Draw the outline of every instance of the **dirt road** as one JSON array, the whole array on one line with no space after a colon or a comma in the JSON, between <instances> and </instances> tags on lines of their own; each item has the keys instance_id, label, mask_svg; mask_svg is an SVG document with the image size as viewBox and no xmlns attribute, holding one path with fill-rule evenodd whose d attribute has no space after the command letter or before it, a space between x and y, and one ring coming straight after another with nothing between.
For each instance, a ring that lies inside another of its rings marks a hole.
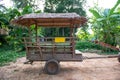
<instances>
[{"instance_id":1,"label":"dirt road","mask_svg":"<svg viewBox=\"0 0 120 80\"><path fill-rule=\"evenodd\" d=\"M14 63L10 63L10 65L2 67L0 67L0 80L120 80L120 63L118 63L117 59L102 59L90 60L86 60L82 62L60 62L61 67L61 71L56 75L50 75L43 73L42 72L39 76L39 74L41 71L43 67L45 62L37 62L33 63L33 65L28 64L24 64L22 63L26 61L25 57L21 58L20 58ZM84 55L91 56L101 56L96 54L90 53L92 54L88 53L84 53Z\"/></svg>"}]
</instances>

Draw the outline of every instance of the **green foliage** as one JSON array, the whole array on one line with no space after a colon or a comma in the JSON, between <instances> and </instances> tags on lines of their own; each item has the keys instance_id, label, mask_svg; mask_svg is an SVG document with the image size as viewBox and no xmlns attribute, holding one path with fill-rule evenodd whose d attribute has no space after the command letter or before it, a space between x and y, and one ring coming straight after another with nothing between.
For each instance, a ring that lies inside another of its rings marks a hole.
<instances>
[{"instance_id":1,"label":"green foliage","mask_svg":"<svg viewBox=\"0 0 120 80\"><path fill-rule=\"evenodd\" d=\"M89 10L96 18L100 18L101 17L100 14L95 10L91 9Z\"/></svg>"},{"instance_id":2,"label":"green foliage","mask_svg":"<svg viewBox=\"0 0 120 80\"><path fill-rule=\"evenodd\" d=\"M58 37L58 36L62 37L62 36L66 37L70 36L70 28L42 28L43 32L43 35L46 37Z\"/></svg>"},{"instance_id":3,"label":"green foliage","mask_svg":"<svg viewBox=\"0 0 120 80\"><path fill-rule=\"evenodd\" d=\"M25 6L22 11L22 16L24 14L28 14L34 12L31 6Z\"/></svg>"},{"instance_id":4,"label":"green foliage","mask_svg":"<svg viewBox=\"0 0 120 80\"><path fill-rule=\"evenodd\" d=\"M120 0L117 0L116 4L115 5L110 11L109 15L112 15L113 14L115 10L118 6L120 4Z\"/></svg>"},{"instance_id":5,"label":"green foliage","mask_svg":"<svg viewBox=\"0 0 120 80\"><path fill-rule=\"evenodd\" d=\"M118 40L117 36L118 37L120 37L119 33L120 34L119 28L118 30L117 27L118 26L120 25L120 14L117 10L116 12L117 7L120 3L120 1L118 0L114 7L111 9L104 9L103 11L95 8L93 8L89 10L93 15L92 19L90 21L92 25L92 28L95 33L96 40L97 39L98 39L105 42L106 43L113 45L117 45L118 44L120 45L119 43L120 39Z\"/></svg>"},{"instance_id":6,"label":"green foliage","mask_svg":"<svg viewBox=\"0 0 120 80\"><path fill-rule=\"evenodd\" d=\"M19 53L14 51L14 49L12 47L8 46L3 46L5 47L0 47L0 66L6 65L7 64L12 61L16 61L17 58L25 56L25 52L19 52Z\"/></svg>"},{"instance_id":7,"label":"green foliage","mask_svg":"<svg viewBox=\"0 0 120 80\"><path fill-rule=\"evenodd\" d=\"M85 16L86 14L83 8L83 4L85 4L86 0L45 0L45 4L44 11L46 12L57 13L55 12L60 13L71 12L75 12L80 15Z\"/></svg>"},{"instance_id":8,"label":"green foliage","mask_svg":"<svg viewBox=\"0 0 120 80\"><path fill-rule=\"evenodd\" d=\"M28 30L27 28L19 27L21 26L11 25L10 23L12 19L16 19L15 18L24 14L26 14L34 12L34 9L33 11L32 7L28 6L24 7L23 10L18 11L20 10L16 8L7 8L2 5L0 5L0 29L3 28L1 29L5 29L9 31L9 34L7 35L1 35L0 33L0 66L4 65L9 62L11 61L15 61L16 59L16 58L24 56L25 55L24 53L26 52L19 52L19 53L15 51L19 51L24 48L24 46L22 42L23 42L22 38L26 36L28 36ZM36 11L35 12L40 12L40 10ZM8 46L5 46L6 45Z\"/></svg>"},{"instance_id":9,"label":"green foliage","mask_svg":"<svg viewBox=\"0 0 120 80\"><path fill-rule=\"evenodd\" d=\"M76 35L79 39L83 41L84 40L92 40L94 37L94 35L90 34L89 29L89 28L85 26L85 27L78 28L76 34Z\"/></svg>"},{"instance_id":10,"label":"green foliage","mask_svg":"<svg viewBox=\"0 0 120 80\"><path fill-rule=\"evenodd\" d=\"M12 18L15 17L15 15L13 15L13 13L15 14L18 12L16 9L13 9L13 10L12 9L6 9L6 11L5 12L0 12L1 15L0 15L0 28L8 30L9 29L10 30L11 27L10 27L10 23L9 23ZM0 40L1 44L8 42L6 41L6 36L3 35L0 35L0 38L1 40ZM11 10L12 10L12 11ZM13 11L13 12L12 12Z\"/></svg>"},{"instance_id":11,"label":"green foliage","mask_svg":"<svg viewBox=\"0 0 120 80\"><path fill-rule=\"evenodd\" d=\"M28 29L26 28L16 27L16 26L12 29L11 30L9 33L10 35L6 37L7 43L11 46L12 46L17 50L19 51L20 50L24 48L24 46L22 42L23 42L23 37L29 36L28 35Z\"/></svg>"},{"instance_id":12,"label":"green foliage","mask_svg":"<svg viewBox=\"0 0 120 80\"><path fill-rule=\"evenodd\" d=\"M3 12L7 10L8 9L4 6L0 4L0 12Z\"/></svg>"},{"instance_id":13,"label":"green foliage","mask_svg":"<svg viewBox=\"0 0 120 80\"><path fill-rule=\"evenodd\" d=\"M76 49L82 50L83 49L98 49L98 51L101 47L98 45L94 43L87 41L78 41L76 44Z\"/></svg>"},{"instance_id":14,"label":"green foliage","mask_svg":"<svg viewBox=\"0 0 120 80\"><path fill-rule=\"evenodd\" d=\"M37 5L34 4L35 0L11 0L14 2L14 6L19 9L22 9L27 6L35 7Z\"/></svg>"},{"instance_id":15,"label":"green foliage","mask_svg":"<svg viewBox=\"0 0 120 80\"><path fill-rule=\"evenodd\" d=\"M84 3L85 5L86 0L45 0L45 3L44 12L53 13L72 13L73 12L78 14L82 16L86 16L86 13L84 9L83 8ZM69 34L70 30L69 28L48 28L43 30L45 30L45 36L70 36L70 32ZM69 33L66 33L67 32Z\"/></svg>"},{"instance_id":16,"label":"green foliage","mask_svg":"<svg viewBox=\"0 0 120 80\"><path fill-rule=\"evenodd\" d=\"M22 37L28 36L28 29L27 28L23 28L19 26L13 25L10 24L11 20L16 18L16 17L20 16L24 14L28 14L33 12L35 11L31 8L33 7L27 6L23 8L24 9L19 11L17 8L6 8L5 7L4 12L0 12L0 28L3 28L9 31L9 35L3 36L4 35L0 35L0 41L1 45L0 46L4 45L5 44L6 44L15 48L19 50L21 49L19 48L23 49L24 47L22 43L23 41L22 42ZM1 8L0 6L0 9L4 10L3 9L3 5ZM40 10L36 11L34 12L40 12Z\"/></svg>"}]
</instances>

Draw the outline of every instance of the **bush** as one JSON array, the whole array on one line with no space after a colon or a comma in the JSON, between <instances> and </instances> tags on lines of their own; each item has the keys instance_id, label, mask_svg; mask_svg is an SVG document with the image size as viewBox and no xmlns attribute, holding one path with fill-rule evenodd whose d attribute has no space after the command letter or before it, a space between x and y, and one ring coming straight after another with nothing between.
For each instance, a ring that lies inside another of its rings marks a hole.
<instances>
[{"instance_id":1,"label":"bush","mask_svg":"<svg viewBox=\"0 0 120 80\"><path fill-rule=\"evenodd\" d=\"M12 47L6 46L4 46L0 48L0 66L2 66L6 64L7 64L12 61L16 61L16 59L20 57L25 56L25 52L23 51L24 52L19 52L19 53L15 51Z\"/></svg>"},{"instance_id":2,"label":"bush","mask_svg":"<svg viewBox=\"0 0 120 80\"><path fill-rule=\"evenodd\" d=\"M91 42L87 41L78 41L76 44L76 49L100 49L101 47L101 46Z\"/></svg>"}]
</instances>

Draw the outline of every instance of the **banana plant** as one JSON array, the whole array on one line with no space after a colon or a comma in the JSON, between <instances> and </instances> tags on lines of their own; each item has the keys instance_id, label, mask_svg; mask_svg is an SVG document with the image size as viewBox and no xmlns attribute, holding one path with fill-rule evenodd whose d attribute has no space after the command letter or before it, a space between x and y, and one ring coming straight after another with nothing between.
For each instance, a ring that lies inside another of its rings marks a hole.
<instances>
[{"instance_id":1,"label":"banana plant","mask_svg":"<svg viewBox=\"0 0 120 80\"><path fill-rule=\"evenodd\" d=\"M21 15L22 14L18 11L19 10L15 8L11 9L13 8L7 8L2 5L0 5L0 29L3 30L3 29L7 31L8 32L9 30L9 35L0 34L0 42L1 46L3 44L9 43L7 42L12 41L13 37L14 38L11 34L12 33L14 33L13 27L10 23L10 21L16 17ZM16 33L15 32L15 34L16 34Z\"/></svg>"},{"instance_id":2,"label":"banana plant","mask_svg":"<svg viewBox=\"0 0 120 80\"><path fill-rule=\"evenodd\" d=\"M120 28L119 30L120 22L120 14L117 10L117 13L116 10L120 3L120 0L118 0L113 8L109 9L104 9L102 12L95 9L91 9L89 10L93 15L92 20L91 18L92 22L91 20L93 30L96 32L97 39L101 40L112 45L114 45L118 44L120 40L119 41L117 37L119 37L120 39L120 34L119 36L120 32Z\"/></svg>"}]
</instances>

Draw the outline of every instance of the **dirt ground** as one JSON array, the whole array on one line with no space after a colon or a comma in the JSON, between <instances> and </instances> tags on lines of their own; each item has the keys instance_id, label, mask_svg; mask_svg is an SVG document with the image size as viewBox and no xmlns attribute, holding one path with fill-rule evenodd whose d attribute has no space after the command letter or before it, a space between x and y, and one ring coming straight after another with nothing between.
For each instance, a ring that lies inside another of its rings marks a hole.
<instances>
[{"instance_id":1,"label":"dirt ground","mask_svg":"<svg viewBox=\"0 0 120 80\"><path fill-rule=\"evenodd\" d=\"M45 63L46 62L37 62L33 63L33 65L28 64L24 64L22 63L26 61L26 58L24 57L20 58L14 63L12 62L11 61L10 65L4 66L5 67L0 67L0 80L120 80L120 62L119 64L116 58L112 59L101 59L89 60L85 60L82 62L60 62L61 68L60 72L56 75L49 75L42 72L42 74L41 71L42 70ZM93 56L100 56L102 55L98 55L93 53L85 53L82 55ZM40 72L41 74L39 74Z\"/></svg>"}]
</instances>

